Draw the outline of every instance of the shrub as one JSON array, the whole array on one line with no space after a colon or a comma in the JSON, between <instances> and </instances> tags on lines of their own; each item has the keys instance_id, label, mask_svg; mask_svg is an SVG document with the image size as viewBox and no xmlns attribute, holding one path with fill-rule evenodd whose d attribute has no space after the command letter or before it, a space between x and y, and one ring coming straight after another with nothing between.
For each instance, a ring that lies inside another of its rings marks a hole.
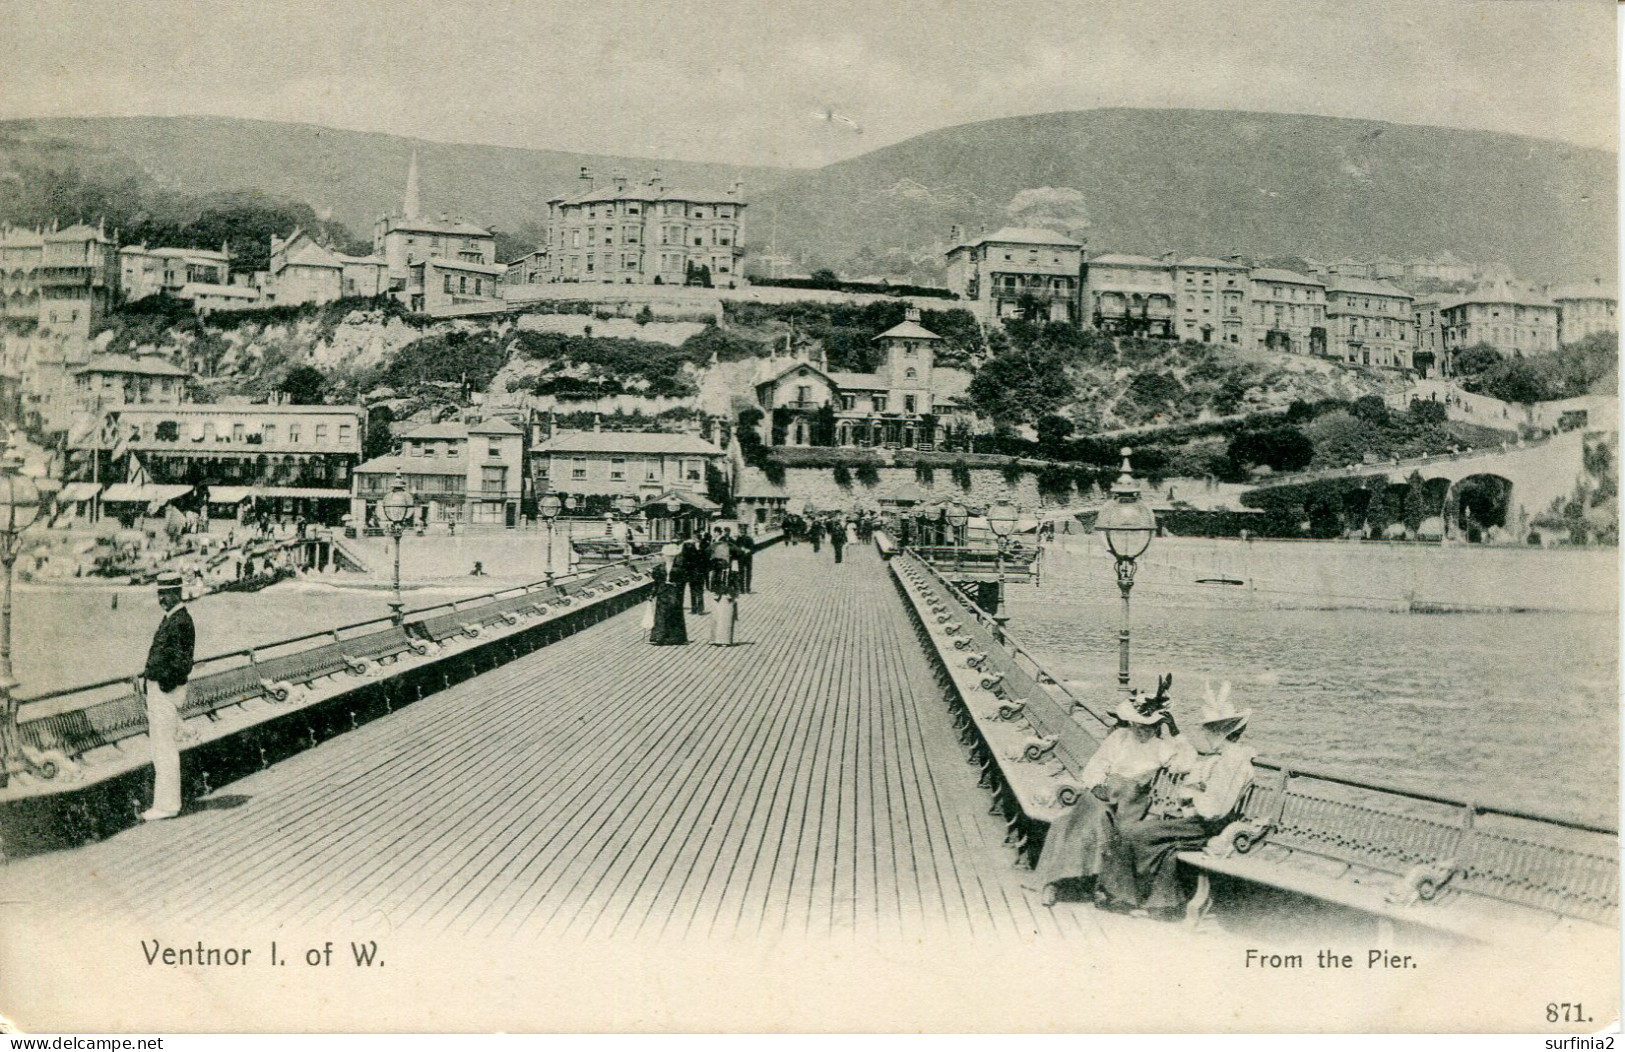
<instances>
[{"instance_id":1,"label":"shrub","mask_svg":"<svg viewBox=\"0 0 1625 1052\"><path fill-rule=\"evenodd\" d=\"M850 469L844 464L837 464L833 470L833 475L835 483L842 489L850 489L852 482L852 475Z\"/></svg>"},{"instance_id":2,"label":"shrub","mask_svg":"<svg viewBox=\"0 0 1625 1052\"><path fill-rule=\"evenodd\" d=\"M655 317L651 307L646 303L637 313L634 319L636 323L641 326L646 325L654 320Z\"/></svg>"},{"instance_id":3,"label":"shrub","mask_svg":"<svg viewBox=\"0 0 1625 1052\"><path fill-rule=\"evenodd\" d=\"M969 466L964 459L960 458L954 462L951 468L951 476L953 481L961 490L969 491L972 485L972 478Z\"/></svg>"},{"instance_id":4,"label":"shrub","mask_svg":"<svg viewBox=\"0 0 1625 1052\"><path fill-rule=\"evenodd\" d=\"M1020 482L1025 470L1016 459L1012 458L1004 464L1001 470L1003 480L1007 486L1016 486Z\"/></svg>"},{"instance_id":5,"label":"shrub","mask_svg":"<svg viewBox=\"0 0 1625 1052\"><path fill-rule=\"evenodd\" d=\"M1408 409L1412 422L1421 425L1441 425L1447 422L1448 416L1445 405L1437 401L1413 398Z\"/></svg>"},{"instance_id":6,"label":"shrub","mask_svg":"<svg viewBox=\"0 0 1625 1052\"><path fill-rule=\"evenodd\" d=\"M917 482L923 485L931 485L934 481L934 467L929 463L921 461L915 463L915 478Z\"/></svg>"},{"instance_id":7,"label":"shrub","mask_svg":"<svg viewBox=\"0 0 1625 1052\"><path fill-rule=\"evenodd\" d=\"M871 463L861 463L856 470L856 480L867 488L873 488L879 484L880 478L876 466Z\"/></svg>"}]
</instances>

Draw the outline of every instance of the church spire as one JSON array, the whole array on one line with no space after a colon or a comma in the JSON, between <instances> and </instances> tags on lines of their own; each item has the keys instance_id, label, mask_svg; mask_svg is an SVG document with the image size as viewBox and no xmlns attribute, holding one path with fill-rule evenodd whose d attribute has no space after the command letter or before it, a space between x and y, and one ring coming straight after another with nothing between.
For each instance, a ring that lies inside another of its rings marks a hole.
<instances>
[{"instance_id":1,"label":"church spire","mask_svg":"<svg viewBox=\"0 0 1625 1052\"><path fill-rule=\"evenodd\" d=\"M418 158L416 146L414 147L410 161L403 204L403 216L407 218L417 218L420 213Z\"/></svg>"}]
</instances>

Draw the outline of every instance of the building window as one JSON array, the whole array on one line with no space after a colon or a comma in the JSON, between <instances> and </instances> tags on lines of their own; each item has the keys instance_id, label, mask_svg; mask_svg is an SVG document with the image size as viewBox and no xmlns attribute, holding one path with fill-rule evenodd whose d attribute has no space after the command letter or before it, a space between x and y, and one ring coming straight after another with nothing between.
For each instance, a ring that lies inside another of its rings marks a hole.
<instances>
[{"instance_id":1,"label":"building window","mask_svg":"<svg viewBox=\"0 0 1625 1052\"><path fill-rule=\"evenodd\" d=\"M288 432L288 441L292 444L296 444L300 442L301 434L301 426L298 424L290 424Z\"/></svg>"},{"instance_id":2,"label":"building window","mask_svg":"<svg viewBox=\"0 0 1625 1052\"><path fill-rule=\"evenodd\" d=\"M443 277L443 291L447 294L453 294L454 290L453 285L453 280L451 274L445 274Z\"/></svg>"},{"instance_id":3,"label":"building window","mask_svg":"<svg viewBox=\"0 0 1625 1052\"><path fill-rule=\"evenodd\" d=\"M506 467L484 467L482 471L482 489L486 494L503 495L506 491Z\"/></svg>"},{"instance_id":4,"label":"building window","mask_svg":"<svg viewBox=\"0 0 1625 1052\"><path fill-rule=\"evenodd\" d=\"M908 413L912 413L916 412L916 395L904 395L904 411Z\"/></svg>"},{"instance_id":5,"label":"building window","mask_svg":"<svg viewBox=\"0 0 1625 1052\"><path fill-rule=\"evenodd\" d=\"M425 444L420 447L413 448L421 448L421 455L425 458L437 458L437 447L432 444Z\"/></svg>"},{"instance_id":6,"label":"building window","mask_svg":"<svg viewBox=\"0 0 1625 1052\"><path fill-rule=\"evenodd\" d=\"M315 427L315 440L317 444L325 444L328 436L328 425L324 424L317 424Z\"/></svg>"},{"instance_id":7,"label":"building window","mask_svg":"<svg viewBox=\"0 0 1625 1052\"><path fill-rule=\"evenodd\" d=\"M339 425L339 441L342 443L347 443L351 441L353 436L353 425L345 424Z\"/></svg>"},{"instance_id":8,"label":"building window","mask_svg":"<svg viewBox=\"0 0 1625 1052\"><path fill-rule=\"evenodd\" d=\"M626 478L626 462L625 458L611 458L610 479L613 481L624 481Z\"/></svg>"},{"instance_id":9,"label":"building window","mask_svg":"<svg viewBox=\"0 0 1625 1052\"><path fill-rule=\"evenodd\" d=\"M245 435L245 425L239 422L232 424L232 433L231 437L233 442L240 442L244 441Z\"/></svg>"},{"instance_id":10,"label":"building window","mask_svg":"<svg viewBox=\"0 0 1625 1052\"><path fill-rule=\"evenodd\" d=\"M572 460L571 479L576 480L585 480L587 477L587 459L584 457L575 457Z\"/></svg>"},{"instance_id":11,"label":"building window","mask_svg":"<svg viewBox=\"0 0 1625 1052\"><path fill-rule=\"evenodd\" d=\"M262 428L262 442L268 445L275 444L277 437L277 427L273 424L265 424Z\"/></svg>"},{"instance_id":12,"label":"building window","mask_svg":"<svg viewBox=\"0 0 1625 1052\"><path fill-rule=\"evenodd\" d=\"M872 404L875 412L885 412L887 407L887 398L883 395L874 395L872 398Z\"/></svg>"},{"instance_id":13,"label":"building window","mask_svg":"<svg viewBox=\"0 0 1625 1052\"><path fill-rule=\"evenodd\" d=\"M842 410L851 411L855 410L856 402L856 395L842 395L841 400Z\"/></svg>"},{"instance_id":14,"label":"building window","mask_svg":"<svg viewBox=\"0 0 1625 1052\"><path fill-rule=\"evenodd\" d=\"M916 368L910 367L905 372L905 377L908 379L917 379L918 374Z\"/></svg>"}]
</instances>

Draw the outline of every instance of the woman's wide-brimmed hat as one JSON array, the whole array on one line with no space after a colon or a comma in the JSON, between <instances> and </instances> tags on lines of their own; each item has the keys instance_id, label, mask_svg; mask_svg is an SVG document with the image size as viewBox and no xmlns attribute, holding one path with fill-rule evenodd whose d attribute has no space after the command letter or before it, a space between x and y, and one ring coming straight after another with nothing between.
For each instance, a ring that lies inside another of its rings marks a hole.
<instances>
[{"instance_id":1,"label":"woman's wide-brimmed hat","mask_svg":"<svg viewBox=\"0 0 1625 1052\"><path fill-rule=\"evenodd\" d=\"M1218 733L1228 735L1245 726L1251 714L1251 709L1237 709L1230 699L1231 691L1231 683L1225 681L1216 696L1210 684L1205 686L1205 696L1200 719L1203 726Z\"/></svg>"},{"instance_id":2,"label":"woman's wide-brimmed hat","mask_svg":"<svg viewBox=\"0 0 1625 1052\"><path fill-rule=\"evenodd\" d=\"M155 581L156 587L161 591L171 590L179 592L182 587L182 578L179 572L164 572L157 575Z\"/></svg>"},{"instance_id":3,"label":"woman's wide-brimmed hat","mask_svg":"<svg viewBox=\"0 0 1625 1052\"><path fill-rule=\"evenodd\" d=\"M1115 718L1124 723L1134 725L1151 725L1160 721L1164 717L1161 708L1153 708L1143 711L1131 700L1125 700L1112 711Z\"/></svg>"}]
</instances>

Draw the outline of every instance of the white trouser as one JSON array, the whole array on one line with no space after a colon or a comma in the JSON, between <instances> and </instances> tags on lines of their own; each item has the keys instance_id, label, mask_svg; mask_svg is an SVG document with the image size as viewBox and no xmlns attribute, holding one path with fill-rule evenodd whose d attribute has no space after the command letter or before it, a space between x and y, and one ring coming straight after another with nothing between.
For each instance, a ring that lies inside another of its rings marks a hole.
<instances>
[{"instance_id":1,"label":"white trouser","mask_svg":"<svg viewBox=\"0 0 1625 1052\"><path fill-rule=\"evenodd\" d=\"M179 714L186 701L187 686L183 684L167 693L148 680L145 693L148 728L155 774L153 804L153 810L178 813L181 809L180 756L178 742L181 719Z\"/></svg>"}]
</instances>

